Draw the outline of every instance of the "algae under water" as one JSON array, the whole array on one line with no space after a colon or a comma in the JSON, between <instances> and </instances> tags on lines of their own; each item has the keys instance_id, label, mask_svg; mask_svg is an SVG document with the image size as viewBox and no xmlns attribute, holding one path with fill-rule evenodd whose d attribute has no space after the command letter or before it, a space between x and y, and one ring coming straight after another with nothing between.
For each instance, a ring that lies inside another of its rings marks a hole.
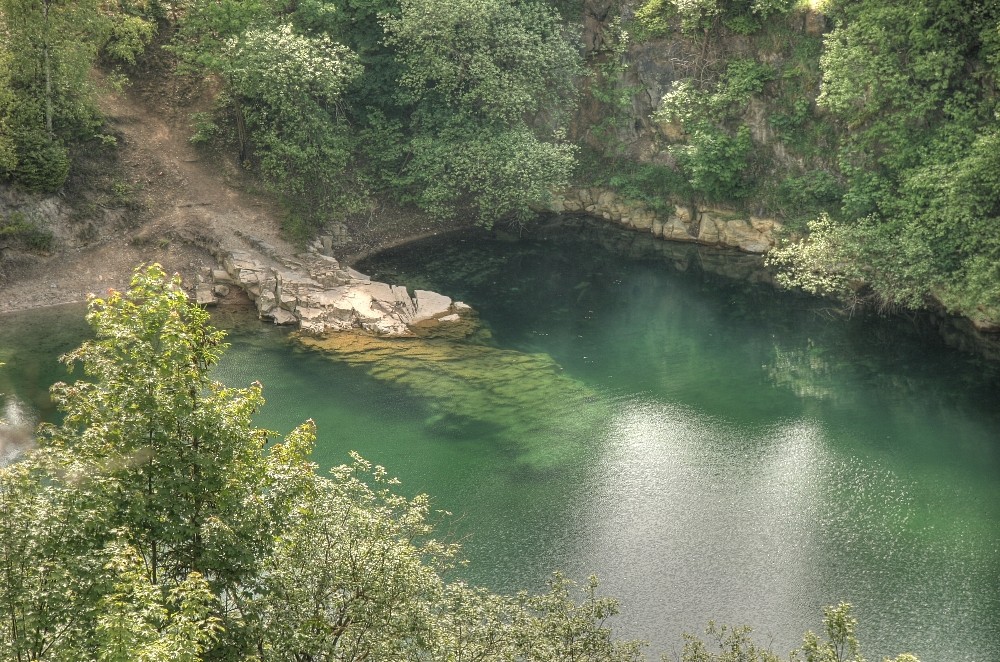
<instances>
[{"instance_id":1,"label":"algae under water","mask_svg":"<svg viewBox=\"0 0 1000 662\"><path fill-rule=\"evenodd\" d=\"M435 507L455 513L442 523L464 543L468 579L497 590L539 589L554 568L580 580L593 571L602 578L602 590L623 600L618 633L651 640L650 658L680 650L680 632L699 632L708 620L749 624L780 652L797 646L805 629L818 629L822 606L844 600L854 603L867 659L911 650L924 662L1000 659L1000 369L942 346L933 336L903 321L830 315L824 304L751 283L762 277L749 258L651 240L581 222L505 242L476 233L425 241L377 256L359 267L380 279L443 292L473 305L490 337L472 343L363 340L333 348L306 347L276 328L245 323L231 330L232 347L216 375L234 386L261 379L268 400L259 423L284 433L309 416L319 423L318 461L325 467L346 461L351 448L402 478L404 492L430 492ZM27 314L0 320L0 389L49 417L39 389L63 374L52 354L73 347L68 337L32 352L39 336ZM711 273L733 271L737 279Z\"/></svg>"}]
</instances>

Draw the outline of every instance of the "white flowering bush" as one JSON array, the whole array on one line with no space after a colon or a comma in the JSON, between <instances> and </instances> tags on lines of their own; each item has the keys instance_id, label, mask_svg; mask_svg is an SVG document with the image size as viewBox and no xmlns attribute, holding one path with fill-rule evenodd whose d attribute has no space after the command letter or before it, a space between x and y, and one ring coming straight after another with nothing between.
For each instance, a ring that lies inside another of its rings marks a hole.
<instances>
[{"instance_id":1,"label":"white flowering bush","mask_svg":"<svg viewBox=\"0 0 1000 662\"><path fill-rule=\"evenodd\" d=\"M269 29L250 30L227 43L223 72L230 85L245 132L241 137L244 155L252 151L264 174L293 210L299 208L323 211L343 203L348 193L343 174L350 160L352 145L344 119L343 96L346 86L362 71L356 55L326 35L316 36L297 33L291 25L285 24Z\"/></svg>"}]
</instances>

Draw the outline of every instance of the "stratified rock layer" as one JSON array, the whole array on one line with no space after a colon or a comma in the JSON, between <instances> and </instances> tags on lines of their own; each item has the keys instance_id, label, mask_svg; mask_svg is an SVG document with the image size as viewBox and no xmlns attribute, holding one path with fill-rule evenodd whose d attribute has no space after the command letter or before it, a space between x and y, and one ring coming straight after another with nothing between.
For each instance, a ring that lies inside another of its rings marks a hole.
<instances>
[{"instance_id":1,"label":"stratified rock layer","mask_svg":"<svg viewBox=\"0 0 1000 662\"><path fill-rule=\"evenodd\" d=\"M666 211L657 211L640 202L622 198L611 190L599 188L581 188L567 190L554 198L549 210L556 212L581 213L607 220L638 231L647 232L661 239L735 248L749 253L762 254L776 244L775 234L782 227L778 220L741 214L731 210L692 207L677 205Z\"/></svg>"},{"instance_id":2,"label":"stratified rock layer","mask_svg":"<svg viewBox=\"0 0 1000 662\"><path fill-rule=\"evenodd\" d=\"M393 383L405 389L425 402L430 415L424 423L439 435L461 439L492 437L504 446L518 464L538 470L553 470L579 456L582 447L579 440L599 432L613 416L603 400L584 384L564 374L562 369L548 354L519 352L481 343L434 338L388 338L354 334L331 334L323 338L299 337L304 345L322 352L328 359L358 367L375 379Z\"/></svg>"},{"instance_id":3,"label":"stratified rock layer","mask_svg":"<svg viewBox=\"0 0 1000 662\"><path fill-rule=\"evenodd\" d=\"M375 281L313 248L294 255L285 255L268 243L244 236L246 249L220 249L218 256L223 268L214 270L211 277L215 283L197 287L198 303L211 304L214 300L214 291L220 286L236 285L245 291L255 304L261 318L283 325L296 325L306 334L317 335L345 331L362 331L373 335L393 337L434 336L462 337L475 328L471 307L434 292L417 290L412 297L406 288Z\"/></svg>"}]
</instances>

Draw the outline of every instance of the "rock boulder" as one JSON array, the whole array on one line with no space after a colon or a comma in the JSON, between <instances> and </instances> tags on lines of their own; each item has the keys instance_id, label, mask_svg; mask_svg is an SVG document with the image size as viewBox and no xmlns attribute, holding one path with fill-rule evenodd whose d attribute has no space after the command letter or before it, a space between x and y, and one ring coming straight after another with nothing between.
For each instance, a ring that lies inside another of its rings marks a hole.
<instances>
[{"instance_id":1,"label":"rock boulder","mask_svg":"<svg viewBox=\"0 0 1000 662\"><path fill-rule=\"evenodd\" d=\"M228 283L241 287L255 303L260 317L282 325L297 325L301 330L314 335L345 331L359 331L375 335L391 337L426 336L432 334L464 335L474 330L472 309L467 305L435 292L417 289L412 297L405 287L374 281L368 276L348 267L342 267L336 259L324 254L322 245L311 247L309 251L291 256L280 255L271 245L244 236L251 249L223 251L219 257L224 268L213 271L213 283L199 285L196 295L200 303L215 303L214 288Z\"/></svg>"}]
</instances>

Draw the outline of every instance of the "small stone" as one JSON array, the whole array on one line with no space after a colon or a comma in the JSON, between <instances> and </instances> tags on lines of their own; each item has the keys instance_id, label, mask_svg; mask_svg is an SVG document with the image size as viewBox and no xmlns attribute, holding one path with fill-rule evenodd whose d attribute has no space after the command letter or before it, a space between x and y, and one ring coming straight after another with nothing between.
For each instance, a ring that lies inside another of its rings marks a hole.
<instances>
[{"instance_id":1,"label":"small stone","mask_svg":"<svg viewBox=\"0 0 1000 662\"><path fill-rule=\"evenodd\" d=\"M277 325L290 325L298 322L298 318L292 313L281 308L276 308L271 313L272 321Z\"/></svg>"},{"instance_id":2,"label":"small stone","mask_svg":"<svg viewBox=\"0 0 1000 662\"><path fill-rule=\"evenodd\" d=\"M213 291L213 286L207 283L199 283L195 289L195 299L198 304L207 306L214 305L218 302Z\"/></svg>"},{"instance_id":3,"label":"small stone","mask_svg":"<svg viewBox=\"0 0 1000 662\"><path fill-rule=\"evenodd\" d=\"M213 269L211 272L211 278L215 283L219 283L232 284L232 279L227 271L223 269Z\"/></svg>"}]
</instances>

